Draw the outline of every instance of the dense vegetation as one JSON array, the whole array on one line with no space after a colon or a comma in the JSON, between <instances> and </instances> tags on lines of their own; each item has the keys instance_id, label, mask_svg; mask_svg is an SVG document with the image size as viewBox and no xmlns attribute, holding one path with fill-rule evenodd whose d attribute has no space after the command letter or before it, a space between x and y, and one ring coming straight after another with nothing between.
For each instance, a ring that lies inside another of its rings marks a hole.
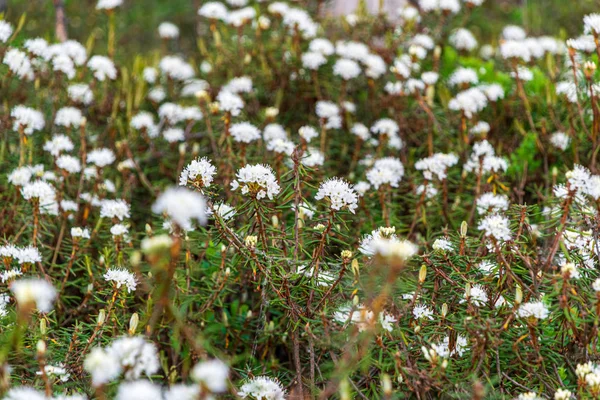
<instances>
[{"instance_id":1,"label":"dense vegetation","mask_svg":"<svg viewBox=\"0 0 600 400\"><path fill-rule=\"evenodd\" d=\"M455 398L584 399L600 397L599 331L600 117L597 62L600 55L600 19L591 2L551 5L541 24L530 8L483 0L421 0L390 15L368 15L362 8L342 18L325 18L321 2L276 2L248 0L143 2L102 1L10 5L0 25L1 84L0 205L0 395L7 399L179 399L244 398L263 400L290 398Z\"/></svg>"}]
</instances>

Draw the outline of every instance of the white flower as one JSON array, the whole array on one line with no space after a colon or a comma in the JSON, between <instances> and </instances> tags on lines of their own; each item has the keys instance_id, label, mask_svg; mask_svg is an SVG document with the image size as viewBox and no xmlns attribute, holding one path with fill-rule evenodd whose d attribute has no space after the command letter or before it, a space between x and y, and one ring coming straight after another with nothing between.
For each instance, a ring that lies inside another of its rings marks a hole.
<instances>
[{"instance_id":1,"label":"white flower","mask_svg":"<svg viewBox=\"0 0 600 400\"><path fill-rule=\"evenodd\" d=\"M504 27L502 33L502 37L506 40L523 40L525 39L527 35L524 29L518 26L513 25L509 25Z\"/></svg>"},{"instance_id":2,"label":"white flower","mask_svg":"<svg viewBox=\"0 0 600 400\"><path fill-rule=\"evenodd\" d=\"M72 84L67 89L69 97L72 101L85 105L89 105L93 100L93 93L88 84Z\"/></svg>"},{"instance_id":3,"label":"white flower","mask_svg":"<svg viewBox=\"0 0 600 400\"><path fill-rule=\"evenodd\" d=\"M333 70L334 75L340 76L345 80L349 80L355 78L360 75L361 69L357 62L353 60L343 58L336 61L334 65Z\"/></svg>"},{"instance_id":4,"label":"white flower","mask_svg":"<svg viewBox=\"0 0 600 400\"><path fill-rule=\"evenodd\" d=\"M373 167L366 172L366 177L370 184L373 185L376 190L383 185L388 185L392 187L398 187L399 183L404 175L404 167L399 159L392 157L387 157L375 161Z\"/></svg>"},{"instance_id":5,"label":"white flower","mask_svg":"<svg viewBox=\"0 0 600 400\"><path fill-rule=\"evenodd\" d=\"M159 35L162 39L174 39L179 37L179 29L175 24L168 22L163 22L159 25L158 29Z\"/></svg>"},{"instance_id":6,"label":"white flower","mask_svg":"<svg viewBox=\"0 0 600 400\"><path fill-rule=\"evenodd\" d=\"M509 219L499 214L490 214L483 219L478 226L478 230L484 231L485 237L491 237L498 241L506 241L511 239L512 235Z\"/></svg>"},{"instance_id":7,"label":"white flower","mask_svg":"<svg viewBox=\"0 0 600 400\"><path fill-rule=\"evenodd\" d=\"M293 153L295 146L293 142L287 139L277 138L267 142L266 145L267 150L272 151L279 154L284 154L289 156Z\"/></svg>"},{"instance_id":8,"label":"white flower","mask_svg":"<svg viewBox=\"0 0 600 400\"><path fill-rule=\"evenodd\" d=\"M93 348L86 357L83 364L84 369L92 375L92 386L97 387L103 385L113 380L119 376L121 372L121 366L117 357L101 348Z\"/></svg>"},{"instance_id":9,"label":"white flower","mask_svg":"<svg viewBox=\"0 0 600 400\"><path fill-rule=\"evenodd\" d=\"M230 80L226 85L222 87L222 90L235 94L248 93L252 92L253 88L253 84L252 79L246 76L237 77Z\"/></svg>"},{"instance_id":10,"label":"white flower","mask_svg":"<svg viewBox=\"0 0 600 400\"><path fill-rule=\"evenodd\" d=\"M309 147L306 152L304 157L302 157L301 162L306 167L313 168L324 165L325 158L324 154L318 149L311 147Z\"/></svg>"},{"instance_id":11,"label":"white flower","mask_svg":"<svg viewBox=\"0 0 600 400\"><path fill-rule=\"evenodd\" d=\"M517 312L518 316L522 318L534 318L540 320L546 319L549 315L549 311L547 307L540 301L531 301L526 303L525 303L520 306Z\"/></svg>"},{"instance_id":12,"label":"white flower","mask_svg":"<svg viewBox=\"0 0 600 400\"><path fill-rule=\"evenodd\" d=\"M508 198L506 195L496 194L490 192L482 194L477 201L477 210L479 214L494 213L507 210L509 205Z\"/></svg>"},{"instance_id":13,"label":"white flower","mask_svg":"<svg viewBox=\"0 0 600 400\"><path fill-rule=\"evenodd\" d=\"M338 178L333 178L327 180L321 184L315 197L316 200L326 199L328 201L330 209L337 211L347 208L350 212L354 213L356 208L358 207L357 203L358 197L355 190L345 180Z\"/></svg>"},{"instance_id":14,"label":"white flower","mask_svg":"<svg viewBox=\"0 0 600 400\"><path fill-rule=\"evenodd\" d=\"M0 41L4 43L6 43L8 39L9 39L13 32L13 28L11 24L3 20L0 20Z\"/></svg>"},{"instance_id":15,"label":"white flower","mask_svg":"<svg viewBox=\"0 0 600 400\"><path fill-rule=\"evenodd\" d=\"M34 305L40 312L45 313L50 312L53 307L53 303L57 295L55 288L48 282L42 279L24 279L11 282L10 289L20 307L25 307L28 305Z\"/></svg>"},{"instance_id":16,"label":"white flower","mask_svg":"<svg viewBox=\"0 0 600 400\"><path fill-rule=\"evenodd\" d=\"M531 53L529 48L524 41L511 40L507 40L502 42L500 46L500 53L504 59L519 59L526 63L530 61L531 57Z\"/></svg>"},{"instance_id":17,"label":"white flower","mask_svg":"<svg viewBox=\"0 0 600 400\"><path fill-rule=\"evenodd\" d=\"M412 313L415 319L419 319L426 318L430 320L433 320L433 312L430 307L427 306L422 304L418 304L414 306Z\"/></svg>"},{"instance_id":18,"label":"white flower","mask_svg":"<svg viewBox=\"0 0 600 400\"><path fill-rule=\"evenodd\" d=\"M395 237L388 238L380 237L372 240L370 247L374 254L385 259L399 260L404 262L411 258L418 253L418 246L407 240L400 240Z\"/></svg>"},{"instance_id":19,"label":"white flower","mask_svg":"<svg viewBox=\"0 0 600 400\"><path fill-rule=\"evenodd\" d=\"M329 101L318 101L316 104L316 113L319 118L325 119L329 119L340 116L340 109L336 104Z\"/></svg>"},{"instance_id":20,"label":"white flower","mask_svg":"<svg viewBox=\"0 0 600 400\"><path fill-rule=\"evenodd\" d=\"M116 285L117 288L121 288L121 286L125 286L129 293L136 290L137 282L134 274L122 268L110 268L104 275L104 277L107 281L112 282Z\"/></svg>"},{"instance_id":21,"label":"white flower","mask_svg":"<svg viewBox=\"0 0 600 400\"><path fill-rule=\"evenodd\" d=\"M165 140L170 143L181 142L185 141L185 134L183 129L179 128L168 128L162 132L162 134Z\"/></svg>"},{"instance_id":22,"label":"white flower","mask_svg":"<svg viewBox=\"0 0 600 400\"><path fill-rule=\"evenodd\" d=\"M584 16L583 22L584 22L585 33L592 33L596 35L600 34L600 14L596 13L595 13Z\"/></svg>"},{"instance_id":23,"label":"white flower","mask_svg":"<svg viewBox=\"0 0 600 400\"><path fill-rule=\"evenodd\" d=\"M97 167L102 168L113 163L116 159L113 151L107 148L99 148L101 149L96 149L89 152L87 156L87 162L90 163L95 164Z\"/></svg>"},{"instance_id":24,"label":"white flower","mask_svg":"<svg viewBox=\"0 0 600 400\"><path fill-rule=\"evenodd\" d=\"M9 282L15 279L19 276L22 276L22 271L19 269L10 269L12 270L7 270L0 273L0 278L3 284L4 283ZM9 296L3 295L7 298Z\"/></svg>"},{"instance_id":25,"label":"white flower","mask_svg":"<svg viewBox=\"0 0 600 400\"><path fill-rule=\"evenodd\" d=\"M570 143L570 138L568 135L563 132L554 132L550 137L550 141L553 146L563 151L566 150Z\"/></svg>"},{"instance_id":26,"label":"white flower","mask_svg":"<svg viewBox=\"0 0 600 400\"><path fill-rule=\"evenodd\" d=\"M489 124L489 123L483 121L479 121L473 126L469 129L469 132L474 135L478 135L483 136L488 134L491 128Z\"/></svg>"},{"instance_id":27,"label":"white flower","mask_svg":"<svg viewBox=\"0 0 600 400\"><path fill-rule=\"evenodd\" d=\"M33 388L25 386L21 386L17 387L14 387L9 390L3 398L3 400L48 400L44 393L40 392Z\"/></svg>"},{"instance_id":28,"label":"white flower","mask_svg":"<svg viewBox=\"0 0 600 400\"><path fill-rule=\"evenodd\" d=\"M166 98L166 94L165 90L161 87L155 87L150 90L147 95L150 100L156 103L160 103L161 102Z\"/></svg>"},{"instance_id":29,"label":"white flower","mask_svg":"<svg viewBox=\"0 0 600 400\"><path fill-rule=\"evenodd\" d=\"M352 126L351 131L352 135L353 134L363 141L365 141L369 140L371 136L369 130L364 124L360 123L356 123Z\"/></svg>"},{"instance_id":30,"label":"white flower","mask_svg":"<svg viewBox=\"0 0 600 400\"><path fill-rule=\"evenodd\" d=\"M148 132L155 127L153 114L145 111L141 111L132 117L130 124L131 127L135 129L140 130L144 129Z\"/></svg>"},{"instance_id":31,"label":"white flower","mask_svg":"<svg viewBox=\"0 0 600 400\"><path fill-rule=\"evenodd\" d=\"M198 14L206 18L217 20L226 20L228 13L228 11L225 5L219 2L213 1L203 4L198 11Z\"/></svg>"},{"instance_id":32,"label":"white flower","mask_svg":"<svg viewBox=\"0 0 600 400\"><path fill-rule=\"evenodd\" d=\"M236 94L226 91L221 90L218 95L216 99L219 103L219 107L221 110L229 113L233 116L238 116L241 112L244 106L243 100Z\"/></svg>"},{"instance_id":33,"label":"white flower","mask_svg":"<svg viewBox=\"0 0 600 400\"><path fill-rule=\"evenodd\" d=\"M74 238L81 238L88 239L90 238L90 234L89 229L85 228L78 227L74 227L72 228L71 229L71 236Z\"/></svg>"},{"instance_id":34,"label":"white flower","mask_svg":"<svg viewBox=\"0 0 600 400\"><path fill-rule=\"evenodd\" d=\"M398 135L399 131L399 127L397 123L390 119L385 118L377 121L375 123L371 128L371 132L375 134L381 135L394 136Z\"/></svg>"},{"instance_id":35,"label":"white flower","mask_svg":"<svg viewBox=\"0 0 600 400\"><path fill-rule=\"evenodd\" d=\"M140 381L127 382L121 383L118 388L115 400L138 400L142 399L147 400L163 400L162 389L158 385L146 380L138 380Z\"/></svg>"},{"instance_id":36,"label":"white flower","mask_svg":"<svg viewBox=\"0 0 600 400\"><path fill-rule=\"evenodd\" d=\"M503 99L505 94L503 89L501 85L497 84L488 84L490 85L485 85L479 86L479 89L482 90L485 95L489 100L489 101L496 102L501 99Z\"/></svg>"},{"instance_id":37,"label":"white flower","mask_svg":"<svg viewBox=\"0 0 600 400\"><path fill-rule=\"evenodd\" d=\"M31 264L43 261L41 255L37 248L32 246L26 246L28 247L18 248L15 256L19 264Z\"/></svg>"},{"instance_id":38,"label":"white flower","mask_svg":"<svg viewBox=\"0 0 600 400\"><path fill-rule=\"evenodd\" d=\"M43 181L39 180L31 183L28 183L21 188L21 194L25 200L30 200L35 199L39 202L40 206L49 204L54 202L56 194L54 189L51 185Z\"/></svg>"},{"instance_id":39,"label":"white flower","mask_svg":"<svg viewBox=\"0 0 600 400\"><path fill-rule=\"evenodd\" d=\"M146 82L150 84L154 84L156 81L158 74L158 70L157 72L156 68L150 67L145 67L142 72L143 77Z\"/></svg>"},{"instance_id":40,"label":"white flower","mask_svg":"<svg viewBox=\"0 0 600 400\"><path fill-rule=\"evenodd\" d=\"M25 40L23 47L29 52L33 55L44 59L48 59L48 51L49 47L47 41L41 38L36 38L30 39Z\"/></svg>"},{"instance_id":41,"label":"white flower","mask_svg":"<svg viewBox=\"0 0 600 400\"><path fill-rule=\"evenodd\" d=\"M303 138L307 143L310 143L314 138L318 137L319 134L316 129L310 126L303 126L298 130L299 136Z\"/></svg>"},{"instance_id":42,"label":"white flower","mask_svg":"<svg viewBox=\"0 0 600 400\"><path fill-rule=\"evenodd\" d=\"M560 269L561 274L571 279L578 279L580 278L580 274L579 270L575 264L571 262L569 262L563 261L560 266L561 266L561 271Z\"/></svg>"},{"instance_id":43,"label":"white flower","mask_svg":"<svg viewBox=\"0 0 600 400\"><path fill-rule=\"evenodd\" d=\"M142 374L149 376L158 371L160 365L156 348L154 344L145 340L143 336L136 336L132 337L123 337L116 340L106 349L109 354L118 360L125 374L125 378L129 380L138 379Z\"/></svg>"},{"instance_id":44,"label":"white flower","mask_svg":"<svg viewBox=\"0 0 600 400\"><path fill-rule=\"evenodd\" d=\"M110 229L110 233L114 236L123 236L127 234L128 233L128 229L125 225L121 224L114 224Z\"/></svg>"},{"instance_id":45,"label":"white flower","mask_svg":"<svg viewBox=\"0 0 600 400\"><path fill-rule=\"evenodd\" d=\"M168 189L160 195L152 207L153 212L159 214L165 214L180 227L186 231L192 230L192 223L194 219L201 224L206 224L206 203L202 195L196 192L190 190L184 187L172 187Z\"/></svg>"},{"instance_id":46,"label":"white flower","mask_svg":"<svg viewBox=\"0 0 600 400\"><path fill-rule=\"evenodd\" d=\"M449 79L449 84L453 86L474 85L478 83L478 76L476 71L470 68L458 67L452 74Z\"/></svg>"},{"instance_id":47,"label":"white flower","mask_svg":"<svg viewBox=\"0 0 600 400\"><path fill-rule=\"evenodd\" d=\"M242 385L237 395L243 398L249 398L265 400L285 400L285 391L277 380L275 380L266 376L259 376L253 378Z\"/></svg>"},{"instance_id":48,"label":"white flower","mask_svg":"<svg viewBox=\"0 0 600 400\"><path fill-rule=\"evenodd\" d=\"M461 303L467 300L473 304L478 307L484 306L487 301L488 301L488 297L486 292L484 288L480 285L473 285L470 289L467 296L467 291L464 295L465 298L461 301Z\"/></svg>"},{"instance_id":49,"label":"white flower","mask_svg":"<svg viewBox=\"0 0 600 400\"><path fill-rule=\"evenodd\" d=\"M254 165L247 165L237 171L235 179L231 184L233 190L236 190L240 185L242 194L252 196L259 200L265 197L267 197L272 200L274 196L278 195L280 191L280 187L277 181L274 173L270 166L259 164Z\"/></svg>"},{"instance_id":50,"label":"white flower","mask_svg":"<svg viewBox=\"0 0 600 400\"><path fill-rule=\"evenodd\" d=\"M66 171L70 173L77 173L81 171L81 164L78 158L68 155L62 155L56 159L56 163L57 167Z\"/></svg>"},{"instance_id":51,"label":"white flower","mask_svg":"<svg viewBox=\"0 0 600 400\"><path fill-rule=\"evenodd\" d=\"M260 140L261 136L260 130L253 125L247 122L243 122L234 124L230 128L230 132L235 142L246 143L250 143L253 141Z\"/></svg>"},{"instance_id":52,"label":"white flower","mask_svg":"<svg viewBox=\"0 0 600 400\"><path fill-rule=\"evenodd\" d=\"M96 7L97 10L112 10L122 5L123 4L123 0L98 0Z\"/></svg>"},{"instance_id":53,"label":"white flower","mask_svg":"<svg viewBox=\"0 0 600 400\"><path fill-rule=\"evenodd\" d=\"M592 287L595 292L600 292L600 278L598 278L592 283Z\"/></svg>"},{"instance_id":54,"label":"white flower","mask_svg":"<svg viewBox=\"0 0 600 400\"><path fill-rule=\"evenodd\" d=\"M558 388L554 395L554 400L570 400L572 397L572 392L566 389Z\"/></svg>"},{"instance_id":55,"label":"white flower","mask_svg":"<svg viewBox=\"0 0 600 400\"><path fill-rule=\"evenodd\" d=\"M184 186L190 183L193 185L197 185L202 188L207 187L211 185L216 174L216 167L212 165L211 161L205 157L201 159L194 160L184 168L180 176L179 185Z\"/></svg>"},{"instance_id":56,"label":"white flower","mask_svg":"<svg viewBox=\"0 0 600 400\"><path fill-rule=\"evenodd\" d=\"M74 78L76 72L74 63L70 57L66 55L62 54L62 55L55 56L52 60L52 67L54 72L62 72L69 79Z\"/></svg>"},{"instance_id":57,"label":"white flower","mask_svg":"<svg viewBox=\"0 0 600 400\"><path fill-rule=\"evenodd\" d=\"M477 47L478 43L472 33L468 30L463 28L459 28L452 33L449 39L451 44L457 49L460 50L472 51Z\"/></svg>"},{"instance_id":58,"label":"white flower","mask_svg":"<svg viewBox=\"0 0 600 400\"><path fill-rule=\"evenodd\" d=\"M484 93L478 88L471 88L457 94L448 104L449 109L463 112L466 117L470 119L476 114L483 110L487 105L488 100Z\"/></svg>"},{"instance_id":59,"label":"white flower","mask_svg":"<svg viewBox=\"0 0 600 400\"><path fill-rule=\"evenodd\" d=\"M196 382L200 383L212 393L224 393L227 389L228 385L229 367L221 361L217 359L200 362L194 366L190 374L192 379Z\"/></svg>"},{"instance_id":60,"label":"white flower","mask_svg":"<svg viewBox=\"0 0 600 400\"><path fill-rule=\"evenodd\" d=\"M425 179L432 180L434 176L441 180L446 179L447 175L447 169L458 163L458 158L454 153L449 154L437 153L432 156L420 160L415 163L415 169L422 171Z\"/></svg>"},{"instance_id":61,"label":"white flower","mask_svg":"<svg viewBox=\"0 0 600 400\"><path fill-rule=\"evenodd\" d=\"M107 78L111 80L115 80L117 76L117 70L112 60L107 57L95 55L91 57L87 64L87 66L94 72L94 76L97 80L102 82L106 80Z\"/></svg>"},{"instance_id":62,"label":"white flower","mask_svg":"<svg viewBox=\"0 0 600 400\"><path fill-rule=\"evenodd\" d=\"M321 53L317 52L307 52L301 55L301 59L303 67L310 70L316 70L323 65L327 63L327 59Z\"/></svg>"},{"instance_id":63,"label":"white flower","mask_svg":"<svg viewBox=\"0 0 600 400\"><path fill-rule=\"evenodd\" d=\"M214 207L214 212L221 218L226 221L231 219L231 218L235 216L236 212L235 208L234 208L228 204L224 203L217 203Z\"/></svg>"},{"instance_id":64,"label":"white flower","mask_svg":"<svg viewBox=\"0 0 600 400\"><path fill-rule=\"evenodd\" d=\"M11 111L11 116L14 120L13 125L13 130L18 131L22 128L25 134L30 135L35 131L39 131L43 129L45 125L44 115L40 111L21 105L16 105Z\"/></svg>"},{"instance_id":65,"label":"white flower","mask_svg":"<svg viewBox=\"0 0 600 400\"><path fill-rule=\"evenodd\" d=\"M329 56L334 54L335 50L334 46L328 39L322 38L314 38L309 44L309 50L312 52L316 52L321 54L324 56Z\"/></svg>"},{"instance_id":66,"label":"white flower","mask_svg":"<svg viewBox=\"0 0 600 400\"><path fill-rule=\"evenodd\" d=\"M201 393L201 388L197 385L176 384L172 386L165 392L164 397L165 400L196 400L200 397ZM210 398L209 395L205 397Z\"/></svg>"},{"instance_id":67,"label":"white flower","mask_svg":"<svg viewBox=\"0 0 600 400\"><path fill-rule=\"evenodd\" d=\"M354 187L360 197L363 197L366 193L371 187L369 183L364 181L359 181Z\"/></svg>"},{"instance_id":68,"label":"white flower","mask_svg":"<svg viewBox=\"0 0 600 400\"><path fill-rule=\"evenodd\" d=\"M54 135L52 140L45 142L43 149L51 153L55 157L59 156L61 151L69 151L73 150L74 146L70 139L64 135Z\"/></svg>"},{"instance_id":69,"label":"white flower","mask_svg":"<svg viewBox=\"0 0 600 400\"><path fill-rule=\"evenodd\" d=\"M122 199L118 199L116 200L102 200L101 204L100 215L103 218L116 218L122 221L125 218L130 218L130 205Z\"/></svg>"},{"instance_id":70,"label":"white flower","mask_svg":"<svg viewBox=\"0 0 600 400\"><path fill-rule=\"evenodd\" d=\"M11 48L5 54L3 59L3 63L7 65L11 72L17 76L22 79L32 80L34 75L33 74L31 63L26 53L22 52L19 50Z\"/></svg>"},{"instance_id":71,"label":"white flower","mask_svg":"<svg viewBox=\"0 0 600 400\"><path fill-rule=\"evenodd\" d=\"M188 63L181 58L177 56L164 56L159 63L159 68L164 75L174 80L183 81L193 78L195 74L193 67Z\"/></svg>"},{"instance_id":72,"label":"white flower","mask_svg":"<svg viewBox=\"0 0 600 400\"><path fill-rule=\"evenodd\" d=\"M81 110L74 107L63 107L57 111L54 123L55 125L62 126L69 128L75 128L80 126L84 120Z\"/></svg>"},{"instance_id":73,"label":"white flower","mask_svg":"<svg viewBox=\"0 0 600 400\"><path fill-rule=\"evenodd\" d=\"M432 246L433 249L437 251L446 252L450 252L454 251L454 248L450 240L449 240L445 238L441 238L435 240Z\"/></svg>"}]
</instances>

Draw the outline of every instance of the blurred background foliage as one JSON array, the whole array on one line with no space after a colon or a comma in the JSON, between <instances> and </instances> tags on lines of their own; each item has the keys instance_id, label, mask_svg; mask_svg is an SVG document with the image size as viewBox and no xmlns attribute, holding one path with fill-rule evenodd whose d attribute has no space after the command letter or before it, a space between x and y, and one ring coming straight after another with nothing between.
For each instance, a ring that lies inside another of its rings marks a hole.
<instances>
[{"instance_id":1,"label":"blurred background foliage","mask_svg":"<svg viewBox=\"0 0 600 400\"><path fill-rule=\"evenodd\" d=\"M600 11L600 0L486 0L483 7L476 9L470 18L470 25L476 35L486 41L495 39L506 24L516 24L523 25L530 35L536 36L560 34L561 39L579 35L582 30L582 19L585 14ZM196 11L204 0L126 0L124 6L119 10L118 27L118 36L119 44L127 47L127 53L121 56L148 51L158 39L157 27L160 22L167 21L173 22L180 27L182 39L179 44L185 50L196 45L194 39L196 31L205 29L202 21L197 16ZM100 53L102 44L106 43L106 23L101 22L107 18L103 13L93 11L97 0L64 0L68 20L69 36L85 43L91 34L95 39L96 46L95 51ZM54 31L54 6L52 0L0 0L0 4L4 1L8 20L16 21L22 13L27 13L26 37L40 36L53 41ZM300 0L310 5L318 0ZM91 32L89 27L97 27Z\"/></svg>"}]
</instances>

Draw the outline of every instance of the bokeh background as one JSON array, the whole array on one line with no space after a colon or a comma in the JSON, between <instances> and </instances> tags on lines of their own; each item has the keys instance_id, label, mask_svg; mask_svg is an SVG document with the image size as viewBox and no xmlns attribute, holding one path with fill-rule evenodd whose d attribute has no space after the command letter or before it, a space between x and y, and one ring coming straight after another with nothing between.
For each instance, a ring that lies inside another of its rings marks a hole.
<instances>
[{"instance_id":1,"label":"bokeh background","mask_svg":"<svg viewBox=\"0 0 600 400\"><path fill-rule=\"evenodd\" d=\"M582 19L585 14L592 12L600 12L600 0L486 0L483 6L477 9L471 17L471 23L475 34L485 40L494 40L505 24L518 24L524 26L528 33L535 36L549 34L566 38L581 34L583 28ZM187 47L195 45L194 37L199 25L203 23L196 15L196 10L204 0L125 0L124 6L119 10L118 25L118 39L122 45L126 43L129 52L142 52L152 48L158 38L156 28L160 22L169 21L179 25L182 35L179 45ZM4 6L7 20L17 21L24 12L27 17L26 36L40 36L50 40L54 40L54 9L53 0L0 0L0 5ZM95 11L96 0L63 0L68 18L69 36L85 43L92 34L99 42L104 42L105 31L99 28L91 32L89 27L105 27L97 20L107 18L104 14ZM316 7L317 0L301 0L297 2Z\"/></svg>"}]
</instances>

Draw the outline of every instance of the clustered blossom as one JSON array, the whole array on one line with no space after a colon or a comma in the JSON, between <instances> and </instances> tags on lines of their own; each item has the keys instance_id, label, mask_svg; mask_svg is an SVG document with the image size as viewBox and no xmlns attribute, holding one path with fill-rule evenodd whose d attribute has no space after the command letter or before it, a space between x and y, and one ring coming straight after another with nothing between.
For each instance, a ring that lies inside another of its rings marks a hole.
<instances>
[{"instance_id":1,"label":"clustered blossom","mask_svg":"<svg viewBox=\"0 0 600 400\"><path fill-rule=\"evenodd\" d=\"M211 185L217 172L216 167L212 165L211 161L208 158L204 157L193 161L185 167L180 176L179 183L182 186L190 185L197 186L201 188L207 187Z\"/></svg>"},{"instance_id":2,"label":"clustered blossom","mask_svg":"<svg viewBox=\"0 0 600 400\"><path fill-rule=\"evenodd\" d=\"M351 187L349 183L339 178L332 178L322 183L319 188L315 197L316 200L320 200L325 199L329 204L331 210L339 211L346 208L353 214L358 206L357 202L358 198L355 190Z\"/></svg>"},{"instance_id":3,"label":"clustered blossom","mask_svg":"<svg viewBox=\"0 0 600 400\"><path fill-rule=\"evenodd\" d=\"M200 194L180 186L170 188L160 195L152 207L153 212L159 214L164 214L173 222L186 231L192 230L194 220L201 224L205 224L207 219L206 212L206 202L203 196Z\"/></svg>"},{"instance_id":4,"label":"clustered blossom","mask_svg":"<svg viewBox=\"0 0 600 400\"><path fill-rule=\"evenodd\" d=\"M137 281L134 274L122 268L111 268L104 274L104 278L108 281L113 282L116 288L126 287L128 292L135 291L137 286Z\"/></svg>"},{"instance_id":5,"label":"clustered blossom","mask_svg":"<svg viewBox=\"0 0 600 400\"><path fill-rule=\"evenodd\" d=\"M254 165L247 165L236 172L236 180L232 181L231 186L234 191L241 187L241 193L260 200L267 197L271 200L280 193L280 187L278 183L273 170L268 166L260 164Z\"/></svg>"}]
</instances>

